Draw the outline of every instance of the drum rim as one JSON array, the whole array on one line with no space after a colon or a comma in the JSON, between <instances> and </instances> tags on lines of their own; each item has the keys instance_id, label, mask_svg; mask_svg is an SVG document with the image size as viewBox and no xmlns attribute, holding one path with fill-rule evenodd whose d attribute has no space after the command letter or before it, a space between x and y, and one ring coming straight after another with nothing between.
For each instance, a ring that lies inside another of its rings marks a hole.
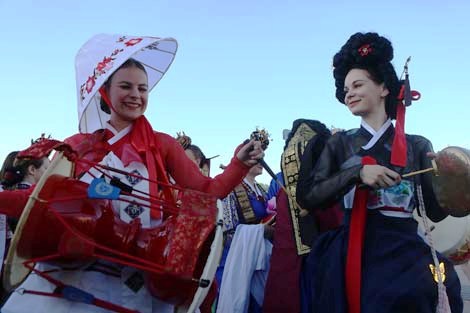
<instances>
[{"instance_id":1,"label":"drum rim","mask_svg":"<svg viewBox=\"0 0 470 313\"><path fill-rule=\"evenodd\" d=\"M222 256L223 248L223 231L222 227L223 223L223 207L222 203L220 199L217 200L217 206L218 212L216 222L216 230L214 238L211 245L211 252L210 252L199 280L205 279L211 281L207 287L203 287L199 286L194 294L191 304L188 309L188 313L194 312L202 303L206 297L215 278L216 271L220 262ZM211 265L216 265L213 269Z\"/></svg>"},{"instance_id":2,"label":"drum rim","mask_svg":"<svg viewBox=\"0 0 470 313\"><path fill-rule=\"evenodd\" d=\"M24 282L31 272L31 270L23 266L25 273L24 277L18 282L12 282L11 276L12 276L14 267L20 266L14 261L21 258L16 254L16 249L21 239L24 227L29 218L31 210L38 198L38 196L47 181L51 175L55 174L59 164L65 161L70 162L65 156L63 152L59 152L54 158L49 166L36 185L27 202L18 222L15 234L12 239L4 264L4 271L2 280L4 288L9 291L10 291L16 288Z\"/></svg>"},{"instance_id":3,"label":"drum rim","mask_svg":"<svg viewBox=\"0 0 470 313\"><path fill-rule=\"evenodd\" d=\"M432 237L433 241L436 245L436 248L438 251L446 256L450 256L459 250L466 242L470 240L470 225L469 220L470 216L460 217L455 217L450 215L440 222L433 224L436 225L447 219L457 221L460 223L464 224L463 230L462 230L460 238L455 243L451 245L447 245L448 249L438 249L439 245L439 241L437 237L431 232ZM446 230L445 233L451 232L453 230Z\"/></svg>"}]
</instances>

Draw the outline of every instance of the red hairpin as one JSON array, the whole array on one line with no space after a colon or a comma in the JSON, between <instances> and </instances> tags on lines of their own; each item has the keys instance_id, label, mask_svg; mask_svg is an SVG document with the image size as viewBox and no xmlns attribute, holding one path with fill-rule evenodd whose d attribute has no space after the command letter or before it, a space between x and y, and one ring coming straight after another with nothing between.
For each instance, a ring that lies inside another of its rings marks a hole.
<instances>
[{"instance_id":1,"label":"red hairpin","mask_svg":"<svg viewBox=\"0 0 470 313\"><path fill-rule=\"evenodd\" d=\"M370 44L365 44L360 47L359 47L358 51L361 56L366 56L370 53L371 53L373 49L371 48Z\"/></svg>"}]
</instances>

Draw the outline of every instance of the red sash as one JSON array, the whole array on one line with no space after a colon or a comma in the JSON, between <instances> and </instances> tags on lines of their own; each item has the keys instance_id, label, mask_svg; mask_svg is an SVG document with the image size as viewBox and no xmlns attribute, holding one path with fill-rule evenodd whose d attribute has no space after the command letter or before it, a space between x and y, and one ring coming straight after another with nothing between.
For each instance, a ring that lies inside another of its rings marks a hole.
<instances>
[{"instance_id":1,"label":"red sash","mask_svg":"<svg viewBox=\"0 0 470 313\"><path fill-rule=\"evenodd\" d=\"M349 229L349 237L345 272L346 284L346 294L348 305L348 313L360 313L361 301L361 280L362 258L362 254L366 221L367 213L367 201L369 192L369 188L360 188L357 184L355 192L354 199ZM377 164L376 160L369 156L362 157L362 165L373 165Z\"/></svg>"}]
</instances>

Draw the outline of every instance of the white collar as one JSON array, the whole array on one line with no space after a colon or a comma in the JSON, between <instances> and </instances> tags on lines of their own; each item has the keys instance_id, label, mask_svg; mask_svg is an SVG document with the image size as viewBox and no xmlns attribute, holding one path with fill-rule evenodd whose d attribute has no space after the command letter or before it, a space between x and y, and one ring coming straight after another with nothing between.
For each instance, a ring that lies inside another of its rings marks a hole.
<instances>
[{"instance_id":1,"label":"white collar","mask_svg":"<svg viewBox=\"0 0 470 313\"><path fill-rule=\"evenodd\" d=\"M386 131L392 124L391 120L389 117L377 132L369 125L363 120L361 120L361 126L366 130L373 136L367 144L362 147L365 150L367 150L374 146L376 143Z\"/></svg>"},{"instance_id":2,"label":"white collar","mask_svg":"<svg viewBox=\"0 0 470 313\"><path fill-rule=\"evenodd\" d=\"M108 121L106 124L106 129L107 129L112 132L114 136L108 140L108 143L111 145L115 143L128 134L132 129L133 124L131 124L125 128L120 131L117 131Z\"/></svg>"},{"instance_id":3,"label":"white collar","mask_svg":"<svg viewBox=\"0 0 470 313\"><path fill-rule=\"evenodd\" d=\"M243 180L252 190L253 191L254 191L257 196L261 196L262 194L258 187L256 183L256 180L254 185L245 178Z\"/></svg>"}]
</instances>

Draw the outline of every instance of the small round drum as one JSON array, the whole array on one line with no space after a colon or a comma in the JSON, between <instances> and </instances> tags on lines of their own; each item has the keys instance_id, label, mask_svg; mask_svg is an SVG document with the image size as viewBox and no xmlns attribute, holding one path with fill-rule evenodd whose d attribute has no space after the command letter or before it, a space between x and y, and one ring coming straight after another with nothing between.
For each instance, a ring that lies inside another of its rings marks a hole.
<instances>
[{"instance_id":1,"label":"small round drum","mask_svg":"<svg viewBox=\"0 0 470 313\"><path fill-rule=\"evenodd\" d=\"M55 174L59 169L61 164L67 164L67 160L60 155L53 162L33 192L21 217L6 261L4 285L10 290L16 287L26 278L30 271L23 265L24 261L41 258L64 267L76 267L90 262L102 256L121 264L129 264L144 271L146 276L146 285L152 295L166 302L189 308L187 312L193 312L199 307L207 294L214 277L222 252L222 247L221 210L219 200L211 196L196 191L184 190L178 215L169 216L158 227L142 228L138 219L126 224L115 214L110 200L87 198L88 184L66 176Z\"/></svg>"},{"instance_id":2,"label":"small round drum","mask_svg":"<svg viewBox=\"0 0 470 313\"><path fill-rule=\"evenodd\" d=\"M457 218L452 216L449 216L438 223L434 223L428 219L428 222L431 228L432 239L436 250L440 252L455 264L461 264L470 260L470 216ZM414 214L415 219L419 222L420 231L424 234L424 225L421 217L416 214Z\"/></svg>"},{"instance_id":3,"label":"small round drum","mask_svg":"<svg viewBox=\"0 0 470 313\"><path fill-rule=\"evenodd\" d=\"M470 214L470 151L461 147L450 146L437 153L435 160L437 167L437 175L433 175L433 188L440 206L446 209L450 215L458 217L465 216Z\"/></svg>"}]
</instances>

